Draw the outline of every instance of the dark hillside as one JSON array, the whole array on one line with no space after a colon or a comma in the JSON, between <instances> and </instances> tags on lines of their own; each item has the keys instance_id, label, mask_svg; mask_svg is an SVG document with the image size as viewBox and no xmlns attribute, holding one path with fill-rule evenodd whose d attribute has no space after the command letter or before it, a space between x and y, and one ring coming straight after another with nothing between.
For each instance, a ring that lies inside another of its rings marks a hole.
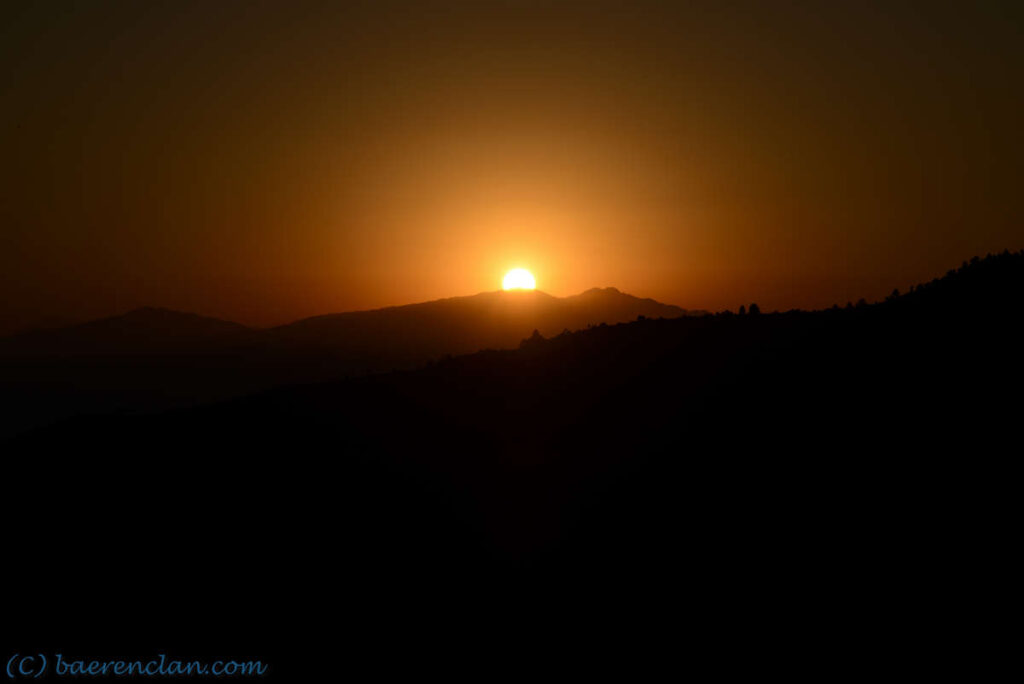
<instances>
[{"instance_id":1,"label":"dark hillside","mask_svg":"<svg viewBox=\"0 0 1024 684\"><path fill-rule=\"evenodd\" d=\"M879 639L927 638L952 622L978 618L971 605L998 601L1011 582L1013 473L1021 407L1024 252L987 258L883 303L823 311L648 320L523 341L518 350L481 352L436 363L421 370L283 389L204 408L130 419L78 420L25 435L7 448L18 488L5 492L15 511L32 505L35 535L59 528L67 533L64 549L89 562L93 586L116 595L171 576L185 606L216 586L225 611L243 611L247 597L267 583L285 584L296 600L271 607L303 625L309 600L345 609L372 622L386 602L424 601L422 610L474 616L483 630L555 630L554 625L523 625L537 600L573 604L572 625L653 604L717 647L753 628L766 649L785 633L816 649L869 632ZM20 573L53 573L46 547L22 529L15 545L31 551ZM193 549L203 560L168 559L143 541L155 534L166 544ZM139 565L129 578L119 573L122 561L97 551L116 538ZM483 609L475 598L497 586L509 603ZM239 548L259 549L259 559L233 553Z\"/></svg>"}]
</instances>

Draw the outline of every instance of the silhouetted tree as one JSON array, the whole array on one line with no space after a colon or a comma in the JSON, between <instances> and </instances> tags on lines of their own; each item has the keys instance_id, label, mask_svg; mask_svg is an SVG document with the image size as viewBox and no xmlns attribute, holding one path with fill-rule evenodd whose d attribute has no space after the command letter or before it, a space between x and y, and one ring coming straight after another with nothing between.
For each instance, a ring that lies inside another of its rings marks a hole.
<instances>
[{"instance_id":1,"label":"silhouetted tree","mask_svg":"<svg viewBox=\"0 0 1024 684\"><path fill-rule=\"evenodd\" d=\"M746 309L745 305L741 305L739 308L738 313L740 315L745 315L746 313Z\"/></svg>"},{"instance_id":2,"label":"silhouetted tree","mask_svg":"<svg viewBox=\"0 0 1024 684\"><path fill-rule=\"evenodd\" d=\"M749 315L756 315L761 313L759 306L755 303L752 303L749 308Z\"/></svg>"},{"instance_id":3,"label":"silhouetted tree","mask_svg":"<svg viewBox=\"0 0 1024 684\"><path fill-rule=\"evenodd\" d=\"M535 345L544 341L545 339L539 332L539 330L535 329L530 337L521 341L520 348L524 348L526 347Z\"/></svg>"}]
</instances>

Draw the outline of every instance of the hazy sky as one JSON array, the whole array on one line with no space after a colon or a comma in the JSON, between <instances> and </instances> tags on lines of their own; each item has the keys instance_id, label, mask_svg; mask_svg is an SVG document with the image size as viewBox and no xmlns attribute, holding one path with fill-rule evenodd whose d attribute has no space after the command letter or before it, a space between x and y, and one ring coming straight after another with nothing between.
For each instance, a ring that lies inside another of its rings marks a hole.
<instances>
[{"instance_id":1,"label":"hazy sky","mask_svg":"<svg viewBox=\"0 0 1024 684\"><path fill-rule=\"evenodd\" d=\"M767 310L871 298L941 274L976 253L1024 248L1024 3L766 2L762 3L476 2L55 2L5 2L0 12L0 237L1 331L56 317L89 318L152 304L265 325L308 315L497 290L504 272L515 265L532 269L540 289L559 296L608 285L689 308L733 308L756 299Z\"/></svg>"}]
</instances>

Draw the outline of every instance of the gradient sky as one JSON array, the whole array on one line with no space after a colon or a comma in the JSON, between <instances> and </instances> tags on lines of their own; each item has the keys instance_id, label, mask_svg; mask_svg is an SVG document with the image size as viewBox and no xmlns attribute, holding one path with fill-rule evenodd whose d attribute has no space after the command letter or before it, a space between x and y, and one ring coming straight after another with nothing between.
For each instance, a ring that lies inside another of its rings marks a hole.
<instances>
[{"instance_id":1,"label":"gradient sky","mask_svg":"<svg viewBox=\"0 0 1024 684\"><path fill-rule=\"evenodd\" d=\"M883 294L937 276L975 254L1024 247L1024 11L1022 3L766 2L762 3L524 2L376 2L363 3L242 2L5 2L0 12L0 189L0 332L52 320L90 318L154 304L265 326L315 314L412 302L499 289L503 272L517 265L533 270L540 289L560 296L606 285L689 308L722 309L757 300L765 310L824 306Z\"/></svg>"}]
</instances>

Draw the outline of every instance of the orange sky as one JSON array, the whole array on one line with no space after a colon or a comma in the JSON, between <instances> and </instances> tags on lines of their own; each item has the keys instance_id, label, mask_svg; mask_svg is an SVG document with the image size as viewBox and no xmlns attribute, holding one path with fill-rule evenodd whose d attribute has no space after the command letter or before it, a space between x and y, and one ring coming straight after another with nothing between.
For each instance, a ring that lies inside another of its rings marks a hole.
<instances>
[{"instance_id":1,"label":"orange sky","mask_svg":"<svg viewBox=\"0 0 1024 684\"><path fill-rule=\"evenodd\" d=\"M178 3L166 8L126 2L54 8L37 3L2 10L0 141L3 152L0 332L52 319L105 316L143 305L159 305L265 326L319 313L412 302L498 289L505 270L520 265L536 274L539 289L561 296L604 285L690 308L733 308L756 299L764 309L825 306L886 293L938 275L974 254L1024 247L1022 92L1024 29L1020 6L976 3L954 10L864 3L844 9L834 2L779 9L768 3L722 7L720 3L470 3L382 2L326 7L321 3Z\"/></svg>"}]
</instances>

